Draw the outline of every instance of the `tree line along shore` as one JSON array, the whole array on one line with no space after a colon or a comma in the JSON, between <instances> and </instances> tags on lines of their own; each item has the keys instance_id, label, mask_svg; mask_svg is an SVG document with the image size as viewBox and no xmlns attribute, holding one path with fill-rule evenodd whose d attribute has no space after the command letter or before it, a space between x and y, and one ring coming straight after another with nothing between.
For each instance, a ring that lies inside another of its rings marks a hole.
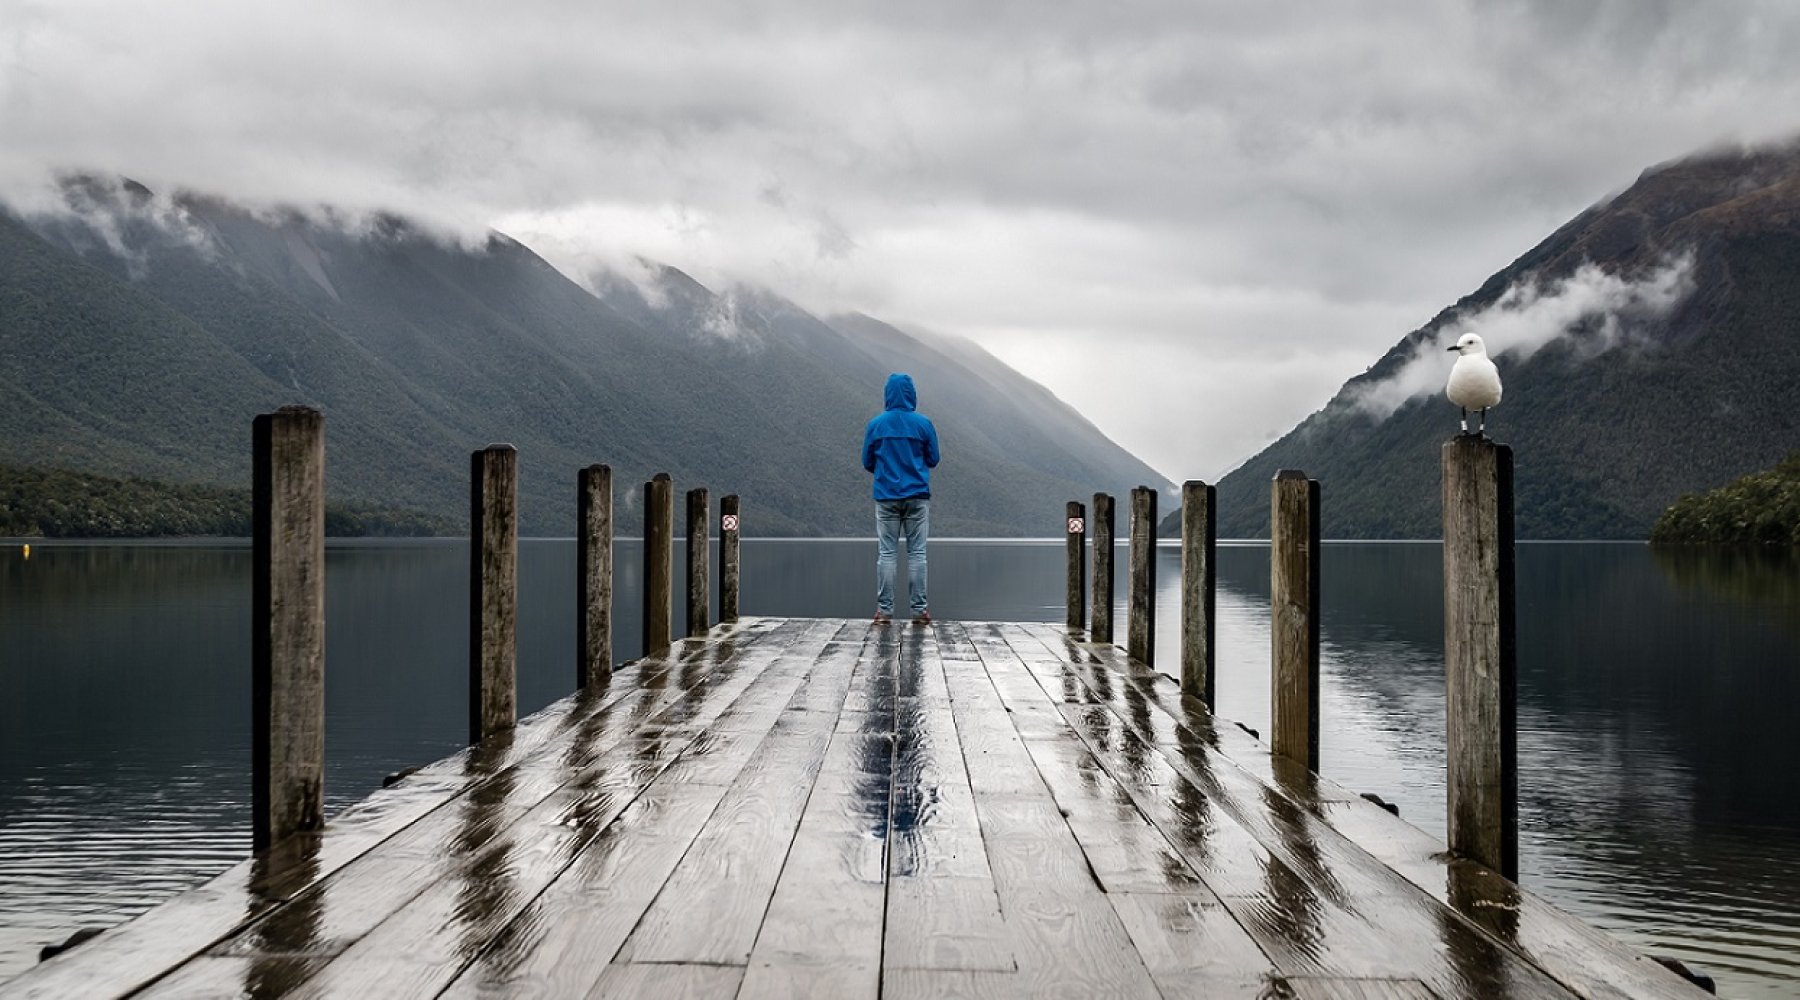
<instances>
[{"instance_id":1,"label":"tree line along shore","mask_svg":"<svg viewBox=\"0 0 1800 1000\"><path fill-rule=\"evenodd\" d=\"M134 538L194 536L249 537L253 528L250 490L170 484L131 478L114 478L70 471L0 465L0 536L40 538ZM463 534L465 527L448 517L404 509L372 505L328 503L325 514L327 535L345 537L416 537Z\"/></svg>"},{"instance_id":2,"label":"tree line along shore","mask_svg":"<svg viewBox=\"0 0 1800 1000\"><path fill-rule=\"evenodd\" d=\"M63 470L0 465L0 537L83 538L130 538L194 536L247 537L251 530L251 496L248 490L163 483L133 478L115 478ZM1771 469L1749 475L1711 491L1683 496L1658 519L1649 538L1657 544L1800 546L1800 451L1795 451ZM361 504L328 503L326 511L327 535L342 537L426 537L464 534L466 527L449 517L401 508Z\"/></svg>"}]
</instances>

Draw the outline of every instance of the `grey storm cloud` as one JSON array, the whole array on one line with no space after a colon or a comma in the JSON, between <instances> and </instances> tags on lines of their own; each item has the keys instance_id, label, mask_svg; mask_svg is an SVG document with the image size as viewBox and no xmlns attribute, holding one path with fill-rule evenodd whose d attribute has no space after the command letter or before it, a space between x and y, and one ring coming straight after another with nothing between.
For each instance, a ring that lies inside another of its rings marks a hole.
<instances>
[{"instance_id":1,"label":"grey storm cloud","mask_svg":"<svg viewBox=\"0 0 1800 1000\"><path fill-rule=\"evenodd\" d=\"M0 0L0 197L30 208L57 169L106 171L250 201L406 211L461 235L503 228L575 275L645 256L679 266L712 285L762 284L818 310L852 309L973 338L1080 407L1111 435L1173 477L1217 476L1313 410L1388 347L1578 211L1628 184L1644 167L1712 144L1780 139L1800 130L1800 10L1784 0L1708 4L1607 0L1250 5L1234 2L908 4L477 2L156 3Z\"/></svg>"}]
</instances>

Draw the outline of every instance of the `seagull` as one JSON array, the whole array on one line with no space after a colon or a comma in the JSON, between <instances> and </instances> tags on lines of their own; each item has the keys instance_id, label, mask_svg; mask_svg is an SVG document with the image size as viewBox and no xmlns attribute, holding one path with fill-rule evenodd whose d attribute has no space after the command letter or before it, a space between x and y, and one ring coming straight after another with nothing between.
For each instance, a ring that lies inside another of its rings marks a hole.
<instances>
[{"instance_id":1,"label":"seagull","mask_svg":"<svg viewBox=\"0 0 1800 1000\"><path fill-rule=\"evenodd\" d=\"M1449 400L1462 408L1462 432L1468 434L1467 417L1469 409L1479 409L1481 422L1478 433L1485 432L1485 420L1487 409L1500 403L1502 395L1502 383L1497 368L1487 356L1482 338L1474 333L1466 333L1448 350L1460 354L1450 373L1446 390Z\"/></svg>"}]
</instances>

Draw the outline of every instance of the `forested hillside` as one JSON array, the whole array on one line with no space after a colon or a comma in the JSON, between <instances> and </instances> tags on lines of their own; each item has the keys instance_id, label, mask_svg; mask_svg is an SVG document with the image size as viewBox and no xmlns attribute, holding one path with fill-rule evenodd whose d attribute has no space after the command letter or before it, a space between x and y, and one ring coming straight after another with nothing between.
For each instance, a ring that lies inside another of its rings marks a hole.
<instances>
[{"instance_id":1,"label":"forested hillside","mask_svg":"<svg viewBox=\"0 0 1800 1000\"><path fill-rule=\"evenodd\" d=\"M1800 146L1715 153L1650 169L1627 190L1583 213L1398 344L1365 373L1349 381L1326 406L1218 483L1222 536L1267 537L1269 481L1280 468L1300 468L1323 483L1323 530L1329 538L1430 538L1441 533L1439 449L1457 429L1458 413L1441 392L1452 359L1443 349L1461 330L1486 329L1505 383L1505 401L1489 415L1488 434L1514 447L1519 538L1644 538L1657 517L1678 497L1774 464L1800 440L1800 414L1791 401L1800 377Z\"/></svg>"},{"instance_id":2,"label":"forested hillside","mask_svg":"<svg viewBox=\"0 0 1800 1000\"><path fill-rule=\"evenodd\" d=\"M1746 476L1705 493L1684 495L1657 520L1650 537L1653 542L1671 544L1726 544L1800 547L1800 451L1795 451L1773 468Z\"/></svg>"},{"instance_id":3,"label":"forested hillside","mask_svg":"<svg viewBox=\"0 0 1800 1000\"><path fill-rule=\"evenodd\" d=\"M905 332L862 316L826 321L769 291L707 288L671 267L573 280L503 234L466 248L395 217L354 225L325 212L255 212L198 196L161 197L131 183L79 177L66 184L67 211L25 218L0 215L0 462L181 482L247 487L252 416L294 402L325 411L330 497L466 519L468 453L498 440L521 449L522 525L529 534L572 534L576 470L597 461L614 466L622 534L636 533L637 491L654 472L671 472L680 490L699 485L743 495L747 534L871 534L867 482L858 457L863 425L881 406L881 385L890 371L914 372L922 410L937 421L946 457L937 474L934 528L944 535L1018 535L1054 531L1063 497L1163 480L1051 395L965 341Z\"/></svg>"},{"instance_id":4,"label":"forested hillside","mask_svg":"<svg viewBox=\"0 0 1800 1000\"><path fill-rule=\"evenodd\" d=\"M195 536L249 537L252 531L251 493L247 490L165 484L144 480L97 476L66 471L0 466L0 537L91 538L133 538ZM332 503L325 508L326 531L329 536L426 536L458 533L462 525L453 519L398 509Z\"/></svg>"}]
</instances>

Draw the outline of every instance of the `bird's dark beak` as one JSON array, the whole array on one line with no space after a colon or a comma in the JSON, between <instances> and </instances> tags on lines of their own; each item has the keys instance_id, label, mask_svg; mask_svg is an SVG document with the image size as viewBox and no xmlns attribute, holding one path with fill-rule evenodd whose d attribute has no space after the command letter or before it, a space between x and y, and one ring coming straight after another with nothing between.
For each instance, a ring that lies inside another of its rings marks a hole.
<instances>
[{"instance_id":1,"label":"bird's dark beak","mask_svg":"<svg viewBox=\"0 0 1800 1000\"><path fill-rule=\"evenodd\" d=\"M1453 345L1446 349L1447 351L1454 352L1459 351L1459 347L1457 345Z\"/></svg>"}]
</instances>

